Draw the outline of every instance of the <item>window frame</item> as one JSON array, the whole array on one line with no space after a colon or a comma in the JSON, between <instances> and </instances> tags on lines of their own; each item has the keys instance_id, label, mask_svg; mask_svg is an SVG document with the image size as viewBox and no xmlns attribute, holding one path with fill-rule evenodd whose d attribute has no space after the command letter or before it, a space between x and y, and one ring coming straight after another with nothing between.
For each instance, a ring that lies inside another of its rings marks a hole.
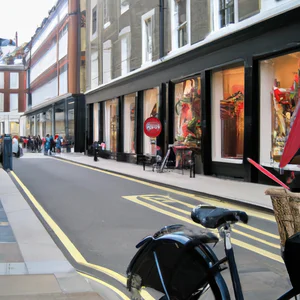
<instances>
[{"instance_id":1,"label":"window frame","mask_svg":"<svg viewBox=\"0 0 300 300\"><path fill-rule=\"evenodd\" d=\"M102 80L103 84L108 84L112 79L112 44L111 40L108 40L103 43L102 60L103 61L102 68ZM104 68L106 60L104 59L104 55L105 51L109 51L110 53L110 62L109 76L106 82L104 79L106 77L104 76L105 70Z\"/></svg>"},{"instance_id":2,"label":"window frame","mask_svg":"<svg viewBox=\"0 0 300 300\"><path fill-rule=\"evenodd\" d=\"M153 33L154 25L154 21L155 9L153 9L143 15L142 16L141 18L142 26L142 65L148 64L152 62L153 54L153 38L154 34ZM147 20L151 20L151 52L150 54L147 50L147 43L149 46L149 42L147 40L147 31L146 22ZM147 55L149 55L148 59L147 60Z\"/></svg>"},{"instance_id":3,"label":"window frame","mask_svg":"<svg viewBox=\"0 0 300 300\"><path fill-rule=\"evenodd\" d=\"M227 27L231 25L237 24L239 21L238 1L239 0L232 0L233 1L234 11L234 23L225 24L225 26L221 27L221 23L220 4L220 0L211 0L211 16L212 20L211 22L213 26L212 25L212 30L213 32ZM229 0L222 0L223 1L231 1Z\"/></svg>"},{"instance_id":4,"label":"window frame","mask_svg":"<svg viewBox=\"0 0 300 300\"><path fill-rule=\"evenodd\" d=\"M18 72L10 72L10 89L19 89L19 83L20 77ZM13 74L16 74L17 79L15 80L17 80L16 83L17 83L16 86L12 86L12 80L13 82L12 78Z\"/></svg>"},{"instance_id":5,"label":"window frame","mask_svg":"<svg viewBox=\"0 0 300 300\"><path fill-rule=\"evenodd\" d=\"M10 107L9 111L13 113L19 113L19 94L17 93L10 93L9 97L10 103ZM11 108L12 98L13 95L16 95L17 103L17 108L16 110L12 110Z\"/></svg>"},{"instance_id":6,"label":"window frame","mask_svg":"<svg viewBox=\"0 0 300 300\"><path fill-rule=\"evenodd\" d=\"M105 29L109 27L111 23L110 24L109 9L108 0L103 0L103 28Z\"/></svg>"},{"instance_id":7,"label":"window frame","mask_svg":"<svg viewBox=\"0 0 300 300\"><path fill-rule=\"evenodd\" d=\"M130 33L131 35L131 29L129 25L121 30L119 34L119 38L121 42L121 76L124 76L130 73L130 66L131 48L131 38ZM123 73L123 61L124 63L123 56L123 43L125 39L127 43L127 51L126 55L127 69L126 73Z\"/></svg>"},{"instance_id":8,"label":"window frame","mask_svg":"<svg viewBox=\"0 0 300 300\"><path fill-rule=\"evenodd\" d=\"M186 20L183 24L179 25L178 24L178 9L176 9L177 5L177 0L170 0L171 2L171 28L172 36L171 34L172 46L172 51L174 51L178 49L183 49L186 47L190 46L191 42L191 7L190 0L184 0L182 1L186 1ZM179 30L185 25L186 25L187 37L187 44L182 46L179 46Z\"/></svg>"},{"instance_id":9,"label":"window frame","mask_svg":"<svg viewBox=\"0 0 300 300\"><path fill-rule=\"evenodd\" d=\"M125 12L129 10L129 1L127 0L120 0L120 13L121 15L125 13ZM125 5L122 3L125 2Z\"/></svg>"},{"instance_id":10,"label":"window frame","mask_svg":"<svg viewBox=\"0 0 300 300\"><path fill-rule=\"evenodd\" d=\"M244 68L244 89L246 84L245 77L245 61L237 61L237 62L220 66L219 68L213 69L211 71L211 116L212 120L211 125L211 136L212 158L212 162L222 162L236 164L243 164L243 158L226 158L222 157L222 139L220 111L220 104L215 98L215 89L214 85L216 85L214 79L214 74L221 72L219 71L224 71L234 69L240 67ZM224 88L224 84L222 84L222 89ZM244 97L244 104L246 100ZM222 79L223 81L223 74Z\"/></svg>"},{"instance_id":11,"label":"window frame","mask_svg":"<svg viewBox=\"0 0 300 300\"><path fill-rule=\"evenodd\" d=\"M97 10L97 6L96 4L92 10L92 24L91 28L92 32L92 36L94 36L97 32L97 23L98 15ZM94 15L95 13L95 17Z\"/></svg>"}]
</instances>

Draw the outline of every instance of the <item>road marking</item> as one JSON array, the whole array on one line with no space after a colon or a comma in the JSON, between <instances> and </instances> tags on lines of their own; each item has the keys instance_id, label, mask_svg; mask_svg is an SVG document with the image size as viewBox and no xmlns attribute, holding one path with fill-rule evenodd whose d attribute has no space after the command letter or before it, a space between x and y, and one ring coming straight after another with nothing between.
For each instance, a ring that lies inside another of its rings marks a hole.
<instances>
[{"instance_id":1,"label":"road marking","mask_svg":"<svg viewBox=\"0 0 300 300\"><path fill-rule=\"evenodd\" d=\"M153 205L146 203L140 200L138 200L136 196L123 196L123 198L130 201L148 208L163 214L193 225L199 227L203 229L203 227L199 224L194 223L193 221L187 218L162 209ZM261 249L257 247L238 240L233 238L232 239L232 243L243 248L271 259L278 262L283 263L281 256L277 255L265 250Z\"/></svg>"},{"instance_id":2,"label":"road marking","mask_svg":"<svg viewBox=\"0 0 300 300\"><path fill-rule=\"evenodd\" d=\"M159 195L155 195L149 194L151 195L142 195L138 197L151 197L156 200L165 203L176 203L180 204L189 208L193 208L196 206L195 205L178 200L173 198L169 196ZM235 226L239 226L258 233L275 239L278 240L280 239L279 235L273 234L259 229L254 227L247 224L240 223L236 223Z\"/></svg>"},{"instance_id":3,"label":"road marking","mask_svg":"<svg viewBox=\"0 0 300 300\"><path fill-rule=\"evenodd\" d=\"M75 261L79 264L87 266L99 271L107 275L120 282L126 286L126 277L123 276L114 271L108 269L97 265L91 264L88 262L86 260L71 241L67 236L50 216L39 203L32 194L15 173L12 171L10 172L14 178L23 190L29 199L42 216L43 218L56 235L60 240L66 249ZM146 291L142 289L142 295L145 300L156 300Z\"/></svg>"},{"instance_id":4,"label":"road marking","mask_svg":"<svg viewBox=\"0 0 300 300\"><path fill-rule=\"evenodd\" d=\"M203 197L203 198L190 193L180 191L167 187L160 186L157 184L152 183L133 178L125 175L118 174L113 172L100 169L96 167L88 166L78 163L64 159L61 159L62 162L66 163L91 170L101 173L124 179L151 187L171 193L179 195L196 200L202 203L205 203L216 206L221 206L225 208L228 208L240 210L241 209L240 205L229 203L225 203L222 201L211 198ZM257 210L246 207L243 210L250 216L256 217L262 219L276 223L275 217L270 214L257 211Z\"/></svg>"},{"instance_id":5,"label":"road marking","mask_svg":"<svg viewBox=\"0 0 300 300\"><path fill-rule=\"evenodd\" d=\"M141 196L135 196L133 197L145 199L152 202L156 203L160 205L174 210L179 212L190 216L191 212L166 204L165 201L161 202L156 200L152 199L151 196L143 195ZM265 244L269 246L277 249L281 249L279 244L275 244L259 238L233 228L233 232L240 235L245 236L245 237L259 242ZM216 230L210 230L216 233L218 233L218 231ZM236 223L235 225L239 224L240 223ZM203 229L204 227L200 225Z\"/></svg>"},{"instance_id":6,"label":"road marking","mask_svg":"<svg viewBox=\"0 0 300 300\"><path fill-rule=\"evenodd\" d=\"M121 297L121 299L130 300L130 298L128 297L122 292L118 289L111 285L101 280L86 274L79 272L77 273L84 277L95 281L101 284L102 285L103 285L115 292L115 293Z\"/></svg>"}]
</instances>

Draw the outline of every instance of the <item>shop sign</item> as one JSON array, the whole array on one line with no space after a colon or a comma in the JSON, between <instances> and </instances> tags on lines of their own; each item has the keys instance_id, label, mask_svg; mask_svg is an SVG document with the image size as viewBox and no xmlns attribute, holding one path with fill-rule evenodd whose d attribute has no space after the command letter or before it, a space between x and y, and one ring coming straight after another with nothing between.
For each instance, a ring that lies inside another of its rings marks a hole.
<instances>
[{"instance_id":1,"label":"shop sign","mask_svg":"<svg viewBox=\"0 0 300 300\"><path fill-rule=\"evenodd\" d=\"M154 117L149 117L151 118L146 119L144 123L144 132L147 136L151 138L155 138L155 137L159 136L162 130L162 125L159 119Z\"/></svg>"}]
</instances>

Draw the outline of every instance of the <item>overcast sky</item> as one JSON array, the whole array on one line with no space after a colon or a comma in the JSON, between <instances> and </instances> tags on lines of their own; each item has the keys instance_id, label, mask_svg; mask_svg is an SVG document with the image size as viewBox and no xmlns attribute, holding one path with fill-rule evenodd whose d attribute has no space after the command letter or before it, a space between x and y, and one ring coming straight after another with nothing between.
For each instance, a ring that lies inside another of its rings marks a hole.
<instances>
[{"instance_id":1,"label":"overcast sky","mask_svg":"<svg viewBox=\"0 0 300 300\"><path fill-rule=\"evenodd\" d=\"M37 27L41 25L43 19L48 16L48 11L56 4L57 0L0 0L1 2L0 32L0 38L13 39L15 38L15 33L18 32L18 37L19 45L25 42L29 42L35 31Z\"/></svg>"}]
</instances>

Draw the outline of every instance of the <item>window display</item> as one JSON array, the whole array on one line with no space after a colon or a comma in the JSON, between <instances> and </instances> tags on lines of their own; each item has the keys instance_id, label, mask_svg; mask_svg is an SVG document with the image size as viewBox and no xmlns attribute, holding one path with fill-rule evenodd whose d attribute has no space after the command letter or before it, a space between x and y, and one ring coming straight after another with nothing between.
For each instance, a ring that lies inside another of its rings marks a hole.
<instances>
[{"instance_id":1,"label":"window display","mask_svg":"<svg viewBox=\"0 0 300 300\"><path fill-rule=\"evenodd\" d=\"M124 152L127 153L135 153L135 121L136 117L135 103L136 95L134 94L129 94L131 95L126 95L124 98Z\"/></svg>"},{"instance_id":2,"label":"window display","mask_svg":"<svg viewBox=\"0 0 300 300\"><path fill-rule=\"evenodd\" d=\"M147 118L152 117L158 117L158 106L159 94L159 90L158 88L155 88L144 91L144 122ZM157 147L156 146L156 138L151 138L147 136L144 133L144 137L143 140L144 140L143 144L144 150L143 148L144 154L156 155L156 151Z\"/></svg>"},{"instance_id":3,"label":"window display","mask_svg":"<svg viewBox=\"0 0 300 300\"><path fill-rule=\"evenodd\" d=\"M232 159L232 162L236 161L240 163L243 157L244 135L244 67L236 67L232 68L213 72L212 95L212 136L213 160L218 161Z\"/></svg>"},{"instance_id":4,"label":"window display","mask_svg":"<svg viewBox=\"0 0 300 300\"><path fill-rule=\"evenodd\" d=\"M68 103L68 140L70 143L72 148L74 145L74 132L75 128L74 119L74 100L69 100Z\"/></svg>"},{"instance_id":5,"label":"window display","mask_svg":"<svg viewBox=\"0 0 300 300\"><path fill-rule=\"evenodd\" d=\"M55 134L61 135L64 139L66 135L65 128L65 104L63 103L59 104L56 104L55 107ZM50 131L45 134L51 134L52 130L50 128ZM47 129L48 131L48 128Z\"/></svg>"},{"instance_id":6,"label":"window display","mask_svg":"<svg viewBox=\"0 0 300 300\"><path fill-rule=\"evenodd\" d=\"M175 117L174 128L175 144L181 144L192 148L196 148L200 149L201 143L201 86L200 77L195 77L197 78L189 79L175 85Z\"/></svg>"},{"instance_id":7,"label":"window display","mask_svg":"<svg viewBox=\"0 0 300 300\"><path fill-rule=\"evenodd\" d=\"M105 139L104 141L106 145L106 150L110 150L111 152L116 153L117 151L117 141L118 119L118 99L112 99L114 100L105 101L105 110L104 123L105 121L104 128L104 132Z\"/></svg>"},{"instance_id":8,"label":"window display","mask_svg":"<svg viewBox=\"0 0 300 300\"><path fill-rule=\"evenodd\" d=\"M268 163L272 160L279 161L283 152L284 147L290 128L290 122L300 95L299 83L300 67L300 52L297 52L263 61L260 62L260 85L261 105L260 118L262 126L261 125L260 148L260 160L262 164Z\"/></svg>"}]
</instances>

